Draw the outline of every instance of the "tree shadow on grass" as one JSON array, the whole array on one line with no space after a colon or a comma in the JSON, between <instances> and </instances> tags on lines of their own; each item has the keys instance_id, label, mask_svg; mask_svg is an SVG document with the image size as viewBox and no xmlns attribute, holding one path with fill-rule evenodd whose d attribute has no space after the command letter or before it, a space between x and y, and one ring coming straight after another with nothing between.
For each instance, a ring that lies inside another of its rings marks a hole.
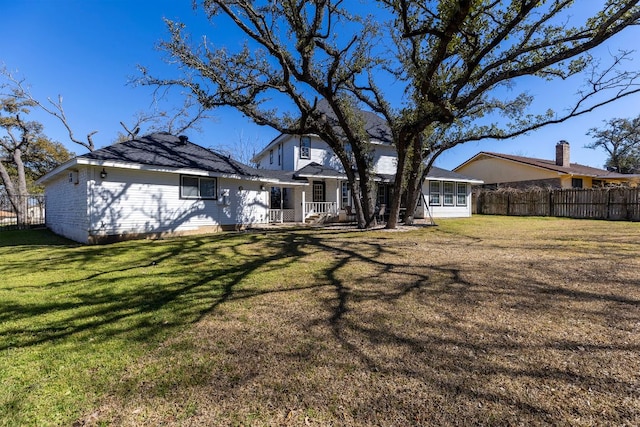
<instances>
[{"instance_id":1,"label":"tree shadow on grass","mask_svg":"<svg viewBox=\"0 0 640 427\"><path fill-rule=\"evenodd\" d=\"M597 283L582 289L560 284L555 280L576 281L580 276L546 264L526 262L526 273L521 263L496 260L497 267L462 261L469 248L465 243L448 243L454 259L449 261L421 259L419 239L387 238L377 233L310 232L289 231L281 244L285 249L258 266L249 263L251 270L292 258L301 270L318 253L325 263L313 286L280 288L278 292L295 296L299 308L276 295L275 289L248 292L229 284L219 302L202 314L211 326L200 338L215 340L215 345L197 344L195 352L202 351L223 366L204 364L198 357L183 363L199 374L183 376L176 386L176 376L171 375L146 383L142 391L146 397L181 401L185 394L201 388L202 406L232 406L224 413L202 409L202 417L221 420L249 417L246 407L259 408L265 424L283 421L297 408L313 408L329 423L342 422L353 425L470 423L477 424L555 423L580 418L621 422L640 415L639 405L622 407L618 403L637 397L638 376L600 375L599 366L625 356L628 360L615 369L633 365L640 347L638 342L626 342L603 325L612 311L630 310L635 312L624 320L628 326L640 320L638 299ZM580 336L584 329L570 330L579 321L605 329L605 337ZM570 329L563 337L556 329L544 330L546 324L555 320ZM231 304L224 312L229 319L211 316L222 303ZM246 311L236 304L248 300ZM260 302L268 298L267 313ZM126 390L136 390L135 379ZM278 410L273 407L274 399L280 402ZM590 400L579 396L591 392Z\"/></svg>"},{"instance_id":2,"label":"tree shadow on grass","mask_svg":"<svg viewBox=\"0 0 640 427\"><path fill-rule=\"evenodd\" d=\"M447 241L449 258L431 256L427 233L390 238L378 232L309 231L293 230L167 240L163 242L130 243L69 253L69 258L83 268L95 269L95 261L104 257L133 258L129 263L106 264L70 281L52 281L51 288L63 288L70 298L24 305L0 302L1 320L45 318L5 331L15 341L0 348L33 346L90 334L99 340L122 339L151 342L168 337L167 333L197 323L197 335L173 335L171 351L183 356L179 361L158 350L143 362L163 366L165 374L152 378L134 375L114 390L119 405L127 405L139 395L154 402L184 402L190 392L201 398L200 417L215 415L224 422L247 413L247 406L260 409L267 425L293 408L314 408L331 422L351 420L353 425L390 424L492 423L499 424L570 422L571 418L608 420L614 423L640 415L639 405L622 407L618 404L638 397L639 375L618 372L638 361L639 344L632 334L634 324L640 324L640 299L637 288L625 294L622 280L606 283L566 270L566 263L534 263L537 249L529 246L531 261L489 258L493 264L482 264L466 242ZM603 257L584 259L596 272ZM487 244L481 250L499 254L504 248ZM602 376L598 368L608 362L611 373ZM273 409L273 399L281 401L285 408ZM140 255L153 246L152 259ZM589 405L579 396L593 393ZM313 273L303 280L307 264ZM118 288L116 284L130 282L128 287ZM61 319L46 318L62 312ZM215 413L221 405L231 409ZM616 331L607 323L616 320ZM584 334L590 327L596 335Z\"/></svg>"},{"instance_id":3,"label":"tree shadow on grass","mask_svg":"<svg viewBox=\"0 0 640 427\"><path fill-rule=\"evenodd\" d=\"M0 349L31 346L61 339L86 332L95 332L94 340L109 339L118 335L132 335L137 340L150 338L161 330L194 322L230 298L236 285L258 268L269 269L269 264L275 262L281 267L297 261L293 235L286 237L283 244L271 244L266 251L247 254L237 249L260 241L259 235L215 235L204 238L186 238L152 242L148 241L132 242L116 245L71 248L59 256L67 263L82 271L71 279L54 279L60 276L54 272L60 264L58 257L46 266L39 265L45 271L50 267L52 280L45 285L4 285L3 290L10 292L32 290L43 293L44 298L34 298L25 303L8 299L0 302L0 322L14 322L29 319L28 325L4 327ZM262 291L237 290L235 298L248 298ZM33 260L12 265L14 270L25 271ZM150 319L163 310L165 320L153 323ZM49 299L45 295L49 290L54 297ZM63 292L64 298L57 297L56 292Z\"/></svg>"},{"instance_id":4,"label":"tree shadow on grass","mask_svg":"<svg viewBox=\"0 0 640 427\"><path fill-rule=\"evenodd\" d=\"M65 246L70 247L80 245L77 243L52 233L50 230L42 228L43 229L19 230L7 230L0 232L0 247L29 246L33 247L36 246L46 247L55 246Z\"/></svg>"}]
</instances>

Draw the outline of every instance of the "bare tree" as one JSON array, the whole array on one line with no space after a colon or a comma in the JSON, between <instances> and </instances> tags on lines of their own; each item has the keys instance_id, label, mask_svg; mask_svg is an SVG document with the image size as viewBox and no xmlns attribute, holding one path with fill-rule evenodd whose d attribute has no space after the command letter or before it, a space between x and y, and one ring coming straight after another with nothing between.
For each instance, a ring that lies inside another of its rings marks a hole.
<instances>
[{"instance_id":1,"label":"bare tree","mask_svg":"<svg viewBox=\"0 0 640 427\"><path fill-rule=\"evenodd\" d=\"M42 134L43 127L40 123L24 119L35 105L31 99L25 98L19 88L13 87L7 83L3 83L0 87L9 93L3 93L0 99L0 150L0 180L4 186L4 190L16 213L18 224L25 224L27 216L27 196L35 178L47 168L54 167L70 158L72 154L65 149L62 145L51 141Z\"/></svg>"},{"instance_id":2,"label":"bare tree","mask_svg":"<svg viewBox=\"0 0 640 427\"><path fill-rule=\"evenodd\" d=\"M211 146L210 148L214 149L244 164L252 164L252 159L255 155L258 142L258 138L250 138L243 133L245 132L239 131L234 142L230 144L226 143L222 143Z\"/></svg>"},{"instance_id":3,"label":"bare tree","mask_svg":"<svg viewBox=\"0 0 640 427\"><path fill-rule=\"evenodd\" d=\"M261 125L267 125L287 134L315 133L325 140L341 161L354 191L359 227L374 225L373 183L368 140L358 108L364 106L387 120L398 155L398 166L388 228L397 226L401 198L405 195L409 224L427 171L440 153L458 144L492 138L510 138L550 124L561 122L638 91L635 83L639 73L621 71L618 66L629 54L623 51L603 71L595 71L596 61L588 52L639 21L638 0L606 0L602 10L575 26L568 25L567 17L576 6L572 0L516 0L507 3L494 0L420 1L416 0L379 0L363 11L362 5L330 0L308 2L300 0L254 2L247 0L205 0L202 5L211 20L228 20L245 33L248 42L235 54L204 39L199 47L192 44L183 24L167 21L172 38L161 45L186 72L180 79L158 79L145 72L144 83L162 86L178 85L191 90L205 107L232 106ZM579 74L587 75L590 84L564 112L532 113L532 98L524 92L507 99L497 95L498 88L513 88L521 78L566 79ZM393 104L394 95L386 83L393 78L405 89L401 107ZM344 148L349 143L353 149L354 165L349 162ZM278 105L269 104L270 96Z\"/></svg>"},{"instance_id":4,"label":"bare tree","mask_svg":"<svg viewBox=\"0 0 640 427\"><path fill-rule=\"evenodd\" d=\"M368 227L375 222L375 186L371 169L369 137L365 130L365 124L358 113L357 99L352 94L352 82L366 77L367 71L380 65L369 53L374 49L379 35L376 27L365 17L352 14L339 2L321 0L312 2L274 1L259 5L254 2L243 1L204 1L203 6L210 19L228 19L247 35L247 42L242 49L233 53L222 47L214 47L205 39L200 47L192 46L183 24L171 21L166 21L172 37L160 45L190 72L179 79L162 79L153 77L145 69L142 81L147 84L163 86L177 85L191 90L205 107L232 106L260 125L267 125L283 133L292 135L317 134L332 148L343 165L353 192L359 227ZM275 107L269 103L270 98L287 101L287 107ZM353 151L356 169L352 169L346 149L347 143ZM347 35L342 31L345 27L350 29Z\"/></svg>"},{"instance_id":5,"label":"bare tree","mask_svg":"<svg viewBox=\"0 0 640 427\"><path fill-rule=\"evenodd\" d=\"M151 102L151 106L148 111L136 113L129 126L123 121L119 121L126 134L121 134L115 138L116 142L134 138L141 132L148 133L162 131L177 135L181 134L188 130L198 130L201 122L212 118L207 112L205 107L194 99L193 95L189 93L183 94L183 102L181 106L173 108L159 108L165 94L159 95L154 92ZM95 150L94 136L99 130L90 131L84 140L77 137L63 107L63 98L60 94L55 101L49 98L44 102L33 96L25 80L18 78L5 67L0 70L0 75L6 80L4 87L11 89L11 96L25 101L31 107L36 107L57 118L67 131L70 141L91 151Z\"/></svg>"},{"instance_id":6,"label":"bare tree","mask_svg":"<svg viewBox=\"0 0 640 427\"><path fill-rule=\"evenodd\" d=\"M193 130L200 131L200 124L205 120L210 120L214 118L208 114L204 106L194 99L193 94L187 93L183 95L183 104L175 108L160 108L160 102L163 97L158 99L154 93L152 106L149 110L137 113L128 126L124 121L119 122L126 133L118 135L117 141L123 141L129 139L134 139L143 131L144 133L165 132L175 135L180 135L189 130Z\"/></svg>"},{"instance_id":7,"label":"bare tree","mask_svg":"<svg viewBox=\"0 0 640 427\"><path fill-rule=\"evenodd\" d=\"M99 131L93 130L86 135L86 140L78 139L75 135L70 124L63 107L63 99L62 95L58 95L56 102L50 98L47 98L47 102L43 102L36 98L32 95L29 88L25 83L25 79L19 79L6 69L4 66L0 72L12 87L13 96L17 98L25 100L32 107L38 107L47 113L57 118L64 126L72 142L86 148L90 151L95 150L95 145L93 141L93 136Z\"/></svg>"},{"instance_id":8,"label":"bare tree","mask_svg":"<svg viewBox=\"0 0 640 427\"><path fill-rule=\"evenodd\" d=\"M640 91L637 81L640 73L624 71L620 66L631 52L623 52L613 57L611 63L599 69L599 62L589 52L626 28L639 23L640 13L637 0L612 0L605 2L603 9L575 26L568 25L567 19L575 7L582 7L569 0L521 0L509 2L460 0L453 2L422 2L406 0L382 0L395 18L391 29L397 48L397 66L394 71L397 78L407 82L407 105L397 116L384 111L395 131L399 168L395 183L398 190L390 207L391 218L387 226L392 229L396 225L402 193L406 195L407 213L413 212L420 194L422 182L436 158L444 151L462 143L487 139L507 139L584 114L618 99ZM533 98L525 93L517 93L510 99L495 94L498 88L515 88L516 83L524 77L546 80L566 79L579 74L586 76L587 84L579 90L574 101L561 105L562 111L549 110L542 114L534 114L531 109ZM378 108L378 92L371 92L368 98L361 98L372 108ZM410 213L405 221L410 223L413 219Z\"/></svg>"}]
</instances>

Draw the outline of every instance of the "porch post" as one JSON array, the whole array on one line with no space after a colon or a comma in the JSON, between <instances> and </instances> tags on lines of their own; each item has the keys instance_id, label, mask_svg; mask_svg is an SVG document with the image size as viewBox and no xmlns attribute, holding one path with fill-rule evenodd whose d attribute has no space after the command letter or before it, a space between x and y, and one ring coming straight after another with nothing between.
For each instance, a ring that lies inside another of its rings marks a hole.
<instances>
[{"instance_id":1,"label":"porch post","mask_svg":"<svg viewBox=\"0 0 640 427\"><path fill-rule=\"evenodd\" d=\"M280 187L280 222L283 223L284 221L283 203L284 195L284 188L282 187Z\"/></svg>"},{"instance_id":2,"label":"porch post","mask_svg":"<svg viewBox=\"0 0 640 427\"><path fill-rule=\"evenodd\" d=\"M306 210L306 203L305 199L306 191L304 187L302 187L301 195L302 209L302 217L301 222L303 222L305 221L306 213L305 208Z\"/></svg>"},{"instance_id":3,"label":"porch post","mask_svg":"<svg viewBox=\"0 0 640 427\"><path fill-rule=\"evenodd\" d=\"M336 187L335 210L334 214L338 215L339 213L339 209L343 206L340 206L341 200L341 192L342 184L340 180L336 180L337 184Z\"/></svg>"}]
</instances>

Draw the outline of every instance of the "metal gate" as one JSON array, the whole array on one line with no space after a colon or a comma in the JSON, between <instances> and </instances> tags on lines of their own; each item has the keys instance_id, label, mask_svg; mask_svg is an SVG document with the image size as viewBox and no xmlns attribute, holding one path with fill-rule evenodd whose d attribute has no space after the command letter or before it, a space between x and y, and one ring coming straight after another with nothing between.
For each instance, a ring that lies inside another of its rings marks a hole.
<instances>
[{"instance_id":1,"label":"metal gate","mask_svg":"<svg viewBox=\"0 0 640 427\"><path fill-rule=\"evenodd\" d=\"M45 199L44 195L31 195L17 196L10 199L8 195L4 194L0 196L0 230L5 229L24 229L45 225Z\"/></svg>"}]
</instances>

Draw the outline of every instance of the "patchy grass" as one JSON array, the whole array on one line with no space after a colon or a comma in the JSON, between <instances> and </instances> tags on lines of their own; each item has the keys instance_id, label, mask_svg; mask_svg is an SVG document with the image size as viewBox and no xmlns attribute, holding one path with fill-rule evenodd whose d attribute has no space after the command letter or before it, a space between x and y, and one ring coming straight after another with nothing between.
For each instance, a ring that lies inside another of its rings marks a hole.
<instances>
[{"instance_id":1,"label":"patchy grass","mask_svg":"<svg viewBox=\"0 0 640 427\"><path fill-rule=\"evenodd\" d=\"M538 424L599 425L636 425L640 423L640 232L638 223L478 216L467 220L439 220L440 225L401 232L317 229L238 234L222 234L157 241L135 241L106 246L78 246L39 231L0 235L0 425L229 425L521 425Z\"/></svg>"}]
</instances>

